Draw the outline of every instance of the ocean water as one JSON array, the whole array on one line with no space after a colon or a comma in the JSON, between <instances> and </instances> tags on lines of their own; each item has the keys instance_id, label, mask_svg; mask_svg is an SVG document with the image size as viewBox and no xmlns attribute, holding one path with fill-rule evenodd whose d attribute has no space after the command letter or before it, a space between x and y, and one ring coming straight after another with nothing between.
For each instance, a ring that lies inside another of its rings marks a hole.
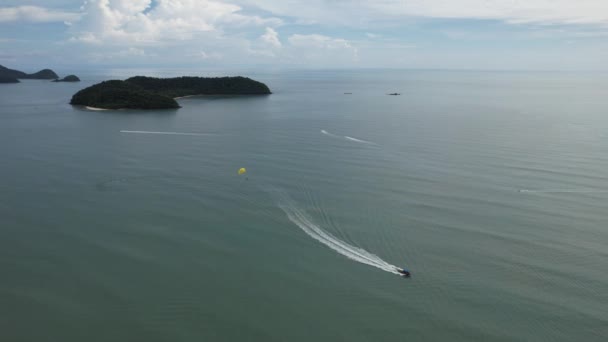
<instances>
[{"instance_id":1,"label":"ocean water","mask_svg":"<svg viewBox=\"0 0 608 342\"><path fill-rule=\"evenodd\" d=\"M126 70L79 74L84 81L76 84L26 80L19 84L0 86L0 341L405 341L607 341L608 332L608 74L574 73L406 71L291 71L240 73L267 83L274 94L260 97L196 97L180 99L181 109L166 111L90 111L68 105L73 92L104 79L142 74ZM413 276L407 280L395 274L394 266L410 268ZM160 75L207 74L166 70ZM248 169L246 178L235 173L241 166ZM189 134L148 134L144 132L164 132Z\"/></svg>"}]
</instances>

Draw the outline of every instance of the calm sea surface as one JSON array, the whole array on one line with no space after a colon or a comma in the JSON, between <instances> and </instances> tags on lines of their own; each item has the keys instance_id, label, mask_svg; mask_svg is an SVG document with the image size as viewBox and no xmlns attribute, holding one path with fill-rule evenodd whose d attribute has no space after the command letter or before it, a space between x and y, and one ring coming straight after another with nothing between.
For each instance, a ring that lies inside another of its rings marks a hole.
<instances>
[{"instance_id":1,"label":"calm sea surface","mask_svg":"<svg viewBox=\"0 0 608 342\"><path fill-rule=\"evenodd\" d=\"M69 99L77 90L111 77L125 78L142 72L105 72L82 76L83 82L74 84L29 80L0 87L0 341L148 341L606 341L608 337L608 74L408 71L331 71L242 73L268 84L275 94L257 97L198 97L179 99L182 109L166 111L89 111L69 106ZM394 274L394 265L411 269L412 279L404 279ZM120 131L195 133L190 135L129 133ZM167 71L162 76L205 73ZM247 178L236 174L239 167L247 167Z\"/></svg>"}]
</instances>

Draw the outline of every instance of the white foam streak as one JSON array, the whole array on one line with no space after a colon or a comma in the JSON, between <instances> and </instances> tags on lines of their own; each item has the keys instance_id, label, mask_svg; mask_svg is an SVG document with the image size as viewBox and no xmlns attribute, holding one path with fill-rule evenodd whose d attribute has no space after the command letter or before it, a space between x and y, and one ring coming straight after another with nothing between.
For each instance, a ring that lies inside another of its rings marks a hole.
<instances>
[{"instance_id":1,"label":"white foam streak","mask_svg":"<svg viewBox=\"0 0 608 342\"><path fill-rule=\"evenodd\" d=\"M536 190L522 189L518 191L521 193L608 193L608 190L604 190L582 189L564 189L542 190Z\"/></svg>"},{"instance_id":2,"label":"white foam streak","mask_svg":"<svg viewBox=\"0 0 608 342\"><path fill-rule=\"evenodd\" d=\"M378 256L358 247L353 246L322 230L319 226L315 224L307 214L295 206L295 205L285 194L279 203L279 207L285 212L288 218L308 235L318 241L335 251L355 261L375 267L391 273L398 274L397 270L397 266L391 264L383 260Z\"/></svg>"},{"instance_id":3,"label":"white foam streak","mask_svg":"<svg viewBox=\"0 0 608 342\"><path fill-rule=\"evenodd\" d=\"M93 107L89 106L85 106L85 109L92 111L104 111L108 110L108 109Z\"/></svg>"},{"instance_id":4,"label":"white foam streak","mask_svg":"<svg viewBox=\"0 0 608 342\"><path fill-rule=\"evenodd\" d=\"M374 145L376 145L376 143L369 141L363 140L348 136L339 136L331 133L325 130L321 130L321 133L332 137L341 139L343 138L347 140L359 143Z\"/></svg>"},{"instance_id":5,"label":"white foam streak","mask_svg":"<svg viewBox=\"0 0 608 342\"><path fill-rule=\"evenodd\" d=\"M135 134L150 134L171 135L178 135L197 136L201 136L212 135L214 134L204 133L196 133L176 132L170 132L150 131L138 131L123 130L119 131L122 133Z\"/></svg>"},{"instance_id":6,"label":"white foam streak","mask_svg":"<svg viewBox=\"0 0 608 342\"><path fill-rule=\"evenodd\" d=\"M338 136L328 132L329 131L323 130L321 130L321 133L332 137L336 137L337 138Z\"/></svg>"},{"instance_id":7,"label":"white foam streak","mask_svg":"<svg viewBox=\"0 0 608 342\"><path fill-rule=\"evenodd\" d=\"M347 136L344 136L345 139L356 142L368 144L375 144L375 143L368 141L351 137Z\"/></svg>"}]
</instances>

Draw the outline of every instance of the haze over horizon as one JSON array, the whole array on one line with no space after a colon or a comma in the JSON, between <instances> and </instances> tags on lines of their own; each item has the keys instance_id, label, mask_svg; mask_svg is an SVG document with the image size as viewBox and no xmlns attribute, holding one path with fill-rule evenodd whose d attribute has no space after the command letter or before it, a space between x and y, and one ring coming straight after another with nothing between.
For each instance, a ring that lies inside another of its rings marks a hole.
<instances>
[{"instance_id":1,"label":"haze over horizon","mask_svg":"<svg viewBox=\"0 0 608 342\"><path fill-rule=\"evenodd\" d=\"M446 69L607 70L605 62L608 58L608 3L600 0L573 1L565 0L496 1L478 0L447 1L443 0L324 1L216 0L54 0L5 0L0 7L0 64L13 68L72 67L173 67L220 68L238 67L319 68L437 68Z\"/></svg>"}]
</instances>

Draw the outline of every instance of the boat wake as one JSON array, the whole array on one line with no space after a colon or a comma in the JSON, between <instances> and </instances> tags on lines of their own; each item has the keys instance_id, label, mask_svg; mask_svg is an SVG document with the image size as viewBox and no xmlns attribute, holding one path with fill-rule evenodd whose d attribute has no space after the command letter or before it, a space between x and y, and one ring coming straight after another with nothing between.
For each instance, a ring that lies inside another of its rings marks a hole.
<instances>
[{"instance_id":1,"label":"boat wake","mask_svg":"<svg viewBox=\"0 0 608 342\"><path fill-rule=\"evenodd\" d=\"M93 107L89 106L85 106L85 109L92 111L104 111L108 110L108 109Z\"/></svg>"},{"instance_id":2,"label":"boat wake","mask_svg":"<svg viewBox=\"0 0 608 342\"><path fill-rule=\"evenodd\" d=\"M346 136L341 136L333 134L325 130L321 130L321 132L322 134L336 138L342 139L342 138L347 140L359 143L374 145L378 145L377 144L373 142L355 138L354 137Z\"/></svg>"},{"instance_id":3,"label":"boat wake","mask_svg":"<svg viewBox=\"0 0 608 342\"><path fill-rule=\"evenodd\" d=\"M279 200L278 205L285 213L291 222L295 224L309 236L342 255L352 260L395 274L399 275L401 274L397 271L398 267L383 260L378 256L358 247L349 244L341 240L320 228L306 212L300 209L291 198L284 193L279 193Z\"/></svg>"},{"instance_id":4,"label":"boat wake","mask_svg":"<svg viewBox=\"0 0 608 342\"><path fill-rule=\"evenodd\" d=\"M169 135L176 135L197 136L203 136L214 135L216 134L208 133L200 133L178 132L171 132L149 131L139 131L125 130L121 130L120 133L135 134L148 134Z\"/></svg>"},{"instance_id":5,"label":"boat wake","mask_svg":"<svg viewBox=\"0 0 608 342\"><path fill-rule=\"evenodd\" d=\"M339 138L339 136L333 134L328 132L329 131L323 130L321 130L321 132L322 134L337 138Z\"/></svg>"},{"instance_id":6,"label":"boat wake","mask_svg":"<svg viewBox=\"0 0 608 342\"><path fill-rule=\"evenodd\" d=\"M524 189L520 189L519 192L522 193L584 193L582 194L589 193L608 193L608 190L604 190L584 189L556 189L536 190Z\"/></svg>"},{"instance_id":7,"label":"boat wake","mask_svg":"<svg viewBox=\"0 0 608 342\"><path fill-rule=\"evenodd\" d=\"M351 137L347 136L344 136L345 139L356 142L361 143L367 144L371 144L375 145L375 143L368 141Z\"/></svg>"}]
</instances>

